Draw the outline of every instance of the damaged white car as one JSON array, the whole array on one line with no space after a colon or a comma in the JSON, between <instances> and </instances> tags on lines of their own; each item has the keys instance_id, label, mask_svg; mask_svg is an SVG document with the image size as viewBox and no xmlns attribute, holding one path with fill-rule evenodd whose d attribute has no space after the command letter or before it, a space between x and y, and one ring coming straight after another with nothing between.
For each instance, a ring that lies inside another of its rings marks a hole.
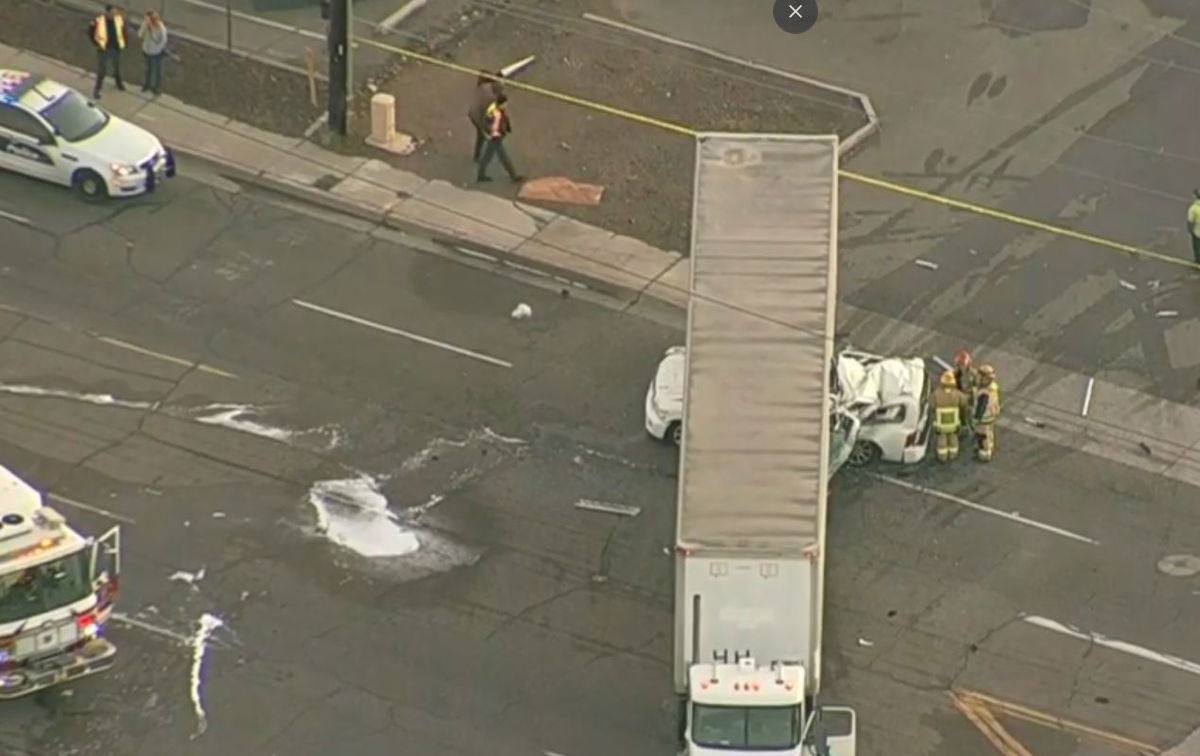
<instances>
[{"instance_id":1,"label":"damaged white car","mask_svg":"<svg viewBox=\"0 0 1200 756\"><path fill-rule=\"evenodd\" d=\"M931 428L928 406L930 387L926 363L920 358L890 358L846 348L835 358L831 376L831 442L830 475L846 463L860 467L878 461L913 464L924 460ZM678 445L682 439L683 400L686 365L686 347L676 346L668 349L659 364L648 389L645 401L645 428L652 437Z\"/></svg>"},{"instance_id":2,"label":"damaged white car","mask_svg":"<svg viewBox=\"0 0 1200 756\"><path fill-rule=\"evenodd\" d=\"M836 357L834 394L836 406L860 419L861 425L848 461L853 466L862 466L878 461L912 464L921 462L926 455L931 426L930 414L928 405L931 389L928 370L924 359L885 357L846 348Z\"/></svg>"},{"instance_id":3,"label":"damaged white car","mask_svg":"<svg viewBox=\"0 0 1200 756\"><path fill-rule=\"evenodd\" d=\"M678 447L682 441L682 424L686 362L686 347L676 346L668 349L659 364L648 389L645 401L645 426L648 433L656 439L669 442ZM857 415L838 406L834 395L831 410L829 475L833 475L849 460L855 448L855 441L859 434L861 422Z\"/></svg>"}]
</instances>

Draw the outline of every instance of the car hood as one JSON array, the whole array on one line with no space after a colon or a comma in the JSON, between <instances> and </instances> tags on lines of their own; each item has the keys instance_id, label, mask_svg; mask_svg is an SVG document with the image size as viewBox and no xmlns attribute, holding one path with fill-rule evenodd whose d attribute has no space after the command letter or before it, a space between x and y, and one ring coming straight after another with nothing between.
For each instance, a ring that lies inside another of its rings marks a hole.
<instances>
[{"instance_id":1,"label":"car hood","mask_svg":"<svg viewBox=\"0 0 1200 756\"><path fill-rule=\"evenodd\" d=\"M684 349L676 348L668 351L666 355L659 364L653 380L655 404L662 413L682 413L685 375L686 367L686 355Z\"/></svg>"},{"instance_id":2,"label":"car hood","mask_svg":"<svg viewBox=\"0 0 1200 756\"><path fill-rule=\"evenodd\" d=\"M150 158L163 147L156 137L147 131L110 113L110 122L96 134L75 144L80 150L85 150L104 162L137 165Z\"/></svg>"},{"instance_id":3,"label":"car hood","mask_svg":"<svg viewBox=\"0 0 1200 756\"><path fill-rule=\"evenodd\" d=\"M842 354L837 357L836 366L838 404L842 406L876 406L907 398L918 401L924 386L926 365L921 358L889 358Z\"/></svg>"}]
</instances>

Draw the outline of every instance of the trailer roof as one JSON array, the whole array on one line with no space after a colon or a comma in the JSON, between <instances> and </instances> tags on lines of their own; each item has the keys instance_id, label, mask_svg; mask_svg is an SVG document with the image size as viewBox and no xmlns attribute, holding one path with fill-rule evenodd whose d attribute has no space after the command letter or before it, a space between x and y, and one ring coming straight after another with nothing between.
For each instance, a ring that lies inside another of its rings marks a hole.
<instances>
[{"instance_id":1,"label":"trailer roof","mask_svg":"<svg viewBox=\"0 0 1200 756\"><path fill-rule=\"evenodd\" d=\"M799 551L823 538L829 445L829 380L835 322L837 261L836 221L838 152L836 136L701 134L697 143L692 223L691 275L684 432L680 465L677 534L680 547L773 552Z\"/></svg>"}]
</instances>

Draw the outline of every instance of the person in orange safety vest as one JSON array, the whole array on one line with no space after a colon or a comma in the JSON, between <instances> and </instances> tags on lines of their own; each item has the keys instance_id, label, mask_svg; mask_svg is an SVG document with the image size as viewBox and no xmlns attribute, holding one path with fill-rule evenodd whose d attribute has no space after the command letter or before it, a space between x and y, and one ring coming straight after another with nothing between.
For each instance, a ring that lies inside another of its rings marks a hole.
<instances>
[{"instance_id":1,"label":"person in orange safety vest","mask_svg":"<svg viewBox=\"0 0 1200 756\"><path fill-rule=\"evenodd\" d=\"M121 56L126 46L126 26L124 17L120 10L110 4L106 4L103 13L94 18L89 28L89 36L97 51L97 68L96 79L93 91L93 99L99 99L103 82L110 65L117 90L125 90L121 73Z\"/></svg>"}]
</instances>

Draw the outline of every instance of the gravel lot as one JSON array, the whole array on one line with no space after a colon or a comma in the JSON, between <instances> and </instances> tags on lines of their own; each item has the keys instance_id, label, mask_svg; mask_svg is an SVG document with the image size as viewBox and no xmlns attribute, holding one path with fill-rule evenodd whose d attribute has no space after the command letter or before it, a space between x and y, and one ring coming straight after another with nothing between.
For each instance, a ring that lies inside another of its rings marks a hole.
<instances>
[{"instance_id":1,"label":"gravel lot","mask_svg":"<svg viewBox=\"0 0 1200 756\"><path fill-rule=\"evenodd\" d=\"M861 112L847 101L788 79L766 75L580 21L568 23L559 3L511 6L481 21L468 36L439 52L446 58L466 67L496 69L532 54L539 60L519 78L523 82L695 128L732 131L837 132L845 137L864 122ZM530 177L557 175L608 187L599 207L556 206L580 220L680 251L687 251L694 153L691 138L514 89L510 109L514 130L507 145L519 171ZM397 96L398 128L422 140L416 155L387 159L419 173L465 185L473 182L472 129L465 116L474 83L469 75L415 62L404 67L382 89ZM486 189L515 198L517 189L505 180L496 180ZM538 12L542 6L556 8L553 15ZM500 179L504 172L496 165L492 175Z\"/></svg>"}]
</instances>

